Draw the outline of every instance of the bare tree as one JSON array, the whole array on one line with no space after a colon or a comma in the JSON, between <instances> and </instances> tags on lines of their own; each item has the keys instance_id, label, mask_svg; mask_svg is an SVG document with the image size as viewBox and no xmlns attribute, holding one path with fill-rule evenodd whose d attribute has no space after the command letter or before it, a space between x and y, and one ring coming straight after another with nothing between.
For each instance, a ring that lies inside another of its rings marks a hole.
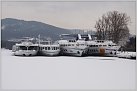
<instances>
[{"instance_id":1,"label":"bare tree","mask_svg":"<svg viewBox=\"0 0 137 91\"><path fill-rule=\"evenodd\" d=\"M128 26L127 26L130 20L130 17L125 14L127 13L119 13L118 11L114 11L112 12L108 12L108 13L103 15L101 19L100 19L96 22L95 27L97 31L97 35L98 39L102 39L104 40L106 39L111 40L116 43L118 43L120 40L125 38L129 36L129 31Z\"/></svg>"}]
</instances>

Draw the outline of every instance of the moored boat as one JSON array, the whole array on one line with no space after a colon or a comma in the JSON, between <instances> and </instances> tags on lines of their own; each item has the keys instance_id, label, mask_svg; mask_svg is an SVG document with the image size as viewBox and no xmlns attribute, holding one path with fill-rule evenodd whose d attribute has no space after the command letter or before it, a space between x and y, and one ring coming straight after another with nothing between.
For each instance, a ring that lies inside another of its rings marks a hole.
<instances>
[{"instance_id":1,"label":"moored boat","mask_svg":"<svg viewBox=\"0 0 137 91\"><path fill-rule=\"evenodd\" d=\"M42 55L49 56L55 56L59 55L60 51L60 47L59 44L54 43L53 45L51 42L52 41L40 41L39 47L39 51Z\"/></svg>"},{"instance_id":2,"label":"moored boat","mask_svg":"<svg viewBox=\"0 0 137 91\"><path fill-rule=\"evenodd\" d=\"M24 41L26 42L17 43L12 47L12 51L14 55L19 56L33 56L37 55L38 51L38 44L33 44L32 42Z\"/></svg>"},{"instance_id":3,"label":"moored boat","mask_svg":"<svg viewBox=\"0 0 137 91\"><path fill-rule=\"evenodd\" d=\"M66 55L77 56L84 56L87 52L88 47L86 46L85 41L86 40L81 39L81 35L79 34L75 35L67 34L63 34L59 36L61 36L62 39L63 37L65 36L70 37L74 37L72 39L68 38L70 39L63 39L59 40L58 42L60 46L61 52L62 55Z\"/></svg>"}]
</instances>

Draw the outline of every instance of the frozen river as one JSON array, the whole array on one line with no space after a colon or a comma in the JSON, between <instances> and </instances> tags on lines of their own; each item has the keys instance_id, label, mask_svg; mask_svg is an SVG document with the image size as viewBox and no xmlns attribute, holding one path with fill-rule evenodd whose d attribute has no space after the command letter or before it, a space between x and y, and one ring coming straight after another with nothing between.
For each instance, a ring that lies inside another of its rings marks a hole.
<instances>
[{"instance_id":1,"label":"frozen river","mask_svg":"<svg viewBox=\"0 0 137 91\"><path fill-rule=\"evenodd\" d=\"M66 56L52 57L40 56L30 57L26 57L12 56L12 52L10 50L6 50L2 49L1 52L1 58L2 78L2 88L5 89L57 89L87 89L85 90L94 89L134 89L135 87L135 64L136 60L118 58L116 57L70 57Z\"/></svg>"}]
</instances>

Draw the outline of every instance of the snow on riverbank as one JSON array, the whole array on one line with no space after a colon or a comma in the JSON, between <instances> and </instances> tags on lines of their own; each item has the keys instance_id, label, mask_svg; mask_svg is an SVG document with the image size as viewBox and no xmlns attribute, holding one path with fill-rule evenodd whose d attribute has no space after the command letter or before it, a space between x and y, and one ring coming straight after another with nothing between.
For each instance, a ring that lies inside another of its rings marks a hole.
<instances>
[{"instance_id":1,"label":"snow on riverbank","mask_svg":"<svg viewBox=\"0 0 137 91\"><path fill-rule=\"evenodd\" d=\"M1 56L2 62L1 60L2 72L2 88L5 89L134 89L135 87L135 64L136 60L118 58L116 57L69 57L65 56L53 57L39 56L35 57L26 57L12 56L12 52L9 50L1 50Z\"/></svg>"}]
</instances>

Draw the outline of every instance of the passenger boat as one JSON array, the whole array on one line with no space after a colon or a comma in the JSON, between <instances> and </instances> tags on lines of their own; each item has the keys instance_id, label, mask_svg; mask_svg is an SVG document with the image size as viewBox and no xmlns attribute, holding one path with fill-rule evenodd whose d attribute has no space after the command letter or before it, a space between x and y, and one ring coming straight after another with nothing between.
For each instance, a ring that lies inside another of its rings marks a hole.
<instances>
[{"instance_id":1,"label":"passenger boat","mask_svg":"<svg viewBox=\"0 0 137 91\"><path fill-rule=\"evenodd\" d=\"M79 34L75 35L77 34L62 34L61 36L60 34L61 40L58 41L58 42L60 46L62 56L63 55L79 56L83 56L86 55L88 47L86 46L85 41L86 40L81 39L81 35ZM67 39L63 38L65 37L70 37Z\"/></svg>"},{"instance_id":2,"label":"passenger boat","mask_svg":"<svg viewBox=\"0 0 137 91\"><path fill-rule=\"evenodd\" d=\"M25 42L17 43L14 45L13 44L12 51L15 56L33 56L37 55L38 51L38 44L34 44L34 43L27 41L23 41Z\"/></svg>"},{"instance_id":3,"label":"passenger boat","mask_svg":"<svg viewBox=\"0 0 137 91\"><path fill-rule=\"evenodd\" d=\"M116 56L116 52L119 50L120 46L116 45L116 44L109 40L96 40L96 38L92 39L91 35L89 34L87 35L82 36L82 38L85 38L86 43L88 47L88 51L87 54L89 55L104 56Z\"/></svg>"},{"instance_id":4,"label":"passenger boat","mask_svg":"<svg viewBox=\"0 0 137 91\"><path fill-rule=\"evenodd\" d=\"M40 41L39 47L39 51L42 55L49 56L55 56L59 55L60 51L60 47L59 44L55 43L51 43L51 41Z\"/></svg>"}]
</instances>

